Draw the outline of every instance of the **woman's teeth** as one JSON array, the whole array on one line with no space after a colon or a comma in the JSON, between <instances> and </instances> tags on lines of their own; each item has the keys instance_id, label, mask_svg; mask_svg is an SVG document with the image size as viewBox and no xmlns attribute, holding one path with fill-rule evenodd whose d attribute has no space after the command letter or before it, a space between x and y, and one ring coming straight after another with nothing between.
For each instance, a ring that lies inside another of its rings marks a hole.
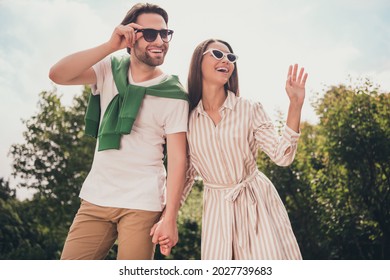
<instances>
[{"instance_id":1,"label":"woman's teeth","mask_svg":"<svg viewBox=\"0 0 390 280\"><path fill-rule=\"evenodd\" d=\"M227 73L228 71L228 69L224 67L218 67L216 70L220 72Z\"/></svg>"}]
</instances>

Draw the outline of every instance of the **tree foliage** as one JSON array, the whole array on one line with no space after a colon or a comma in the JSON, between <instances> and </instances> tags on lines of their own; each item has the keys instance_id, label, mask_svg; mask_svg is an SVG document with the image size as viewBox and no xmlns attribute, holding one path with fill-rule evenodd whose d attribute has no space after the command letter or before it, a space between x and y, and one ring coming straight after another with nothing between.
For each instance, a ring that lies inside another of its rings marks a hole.
<instances>
[{"instance_id":1,"label":"tree foliage","mask_svg":"<svg viewBox=\"0 0 390 280\"><path fill-rule=\"evenodd\" d=\"M37 190L37 196L51 200L64 206L75 204L80 187L91 165L95 143L95 139L84 136L84 116L90 89L86 88L81 96L76 96L73 101L73 105L69 107L65 107L61 103L60 97L56 91L45 91L40 94L40 100L38 104L38 113L34 116L24 122L27 129L24 133L25 143L12 145L11 152L14 159L14 170L13 175L21 177L20 187L32 188Z\"/></svg>"},{"instance_id":2,"label":"tree foliage","mask_svg":"<svg viewBox=\"0 0 390 280\"><path fill-rule=\"evenodd\" d=\"M320 124L321 134L326 136L325 149L329 159L328 164L333 168L335 177L342 173L343 181L337 184L341 192L340 206L346 211L341 215L335 215L344 231L345 239L343 243L344 255L348 252L354 253L349 257L363 259L390 258L390 125L390 94L378 94L378 89L374 87L370 81L366 80L354 87L341 86L332 88L316 105L317 113L320 117ZM351 234L347 237L348 230Z\"/></svg>"},{"instance_id":3,"label":"tree foliage","mask_svg":"<svg viewBox=\"0 0 390 280\"><path fill-rule=\"evenodd\" d=\"M18 187L34 189L36 192L32 200L23 203L23 207L29 206L28 217L32 227L37 229L39 233L44 235L43 247L49 246L51 251L48 258L53 259L58 258L69 227L79 205L78 193L92 162L95 140L89 137L84 136L84 115L90 90L87 86L81 95L74 97L72 106L66 107L61 104L61 98L55 90L41 92L38 107L38 113L24 122L26 129L23 135L26 142L12 145L10 153L14 160L13 165L13 175L19 178L20 182Z\"/></svg>"},{"instance_id":4,"label":"tree foliage","mask_svg":"<svg viewBox=\"0 0 390 280\"><path fill-rule=\"evenodd\" d=\"M259 166L273 181L286 205L304 257L308 259L390 259L389 235L390 209L390 183L389 179L390 161L390 126L390 95L386 93L379 94L377 89L368 80L359 84L349 87L342 85L331 88L313 104L320 119L318 125L303 124L296 160L289 168L278 168L262 155L259 158Z\"/></svg>"},{"instance_id":5,"label":"tree foliage","mask_svg":"<svg viewBox=\"0 0 390 280\"><path fill-rule=\"evenodd\" d=\"M53 250L54 242L51 234L44 230L35 211L41 207L36 201L28 201L22 202L16 199L15 192L9 188L9 183L0 178L0 190L2 194L0 201L0 259L53 259L55 256L55 250Z\"/></svg>"},{"instance_id":6,"label":"tree foliage","mask_svg":"<svg viewBox=\"0 0 390 280\"><path fill-rule=\"evenodd\" d=\"M278 167L267 158L264 153L259 153L258 166L273 182L286 206L304 259L390 259L390 249L390 93L381 93L368 80L351 86L340 85L329 88L313 105L319 117L319 124L303 123L296 158L292 165L286 168ZM24 143L11 145L10 153L13 158L13 175L19 177L19 187L37 190L31 200L20 201L15 197L15 192L4 179L0 179L0 259L58 259L71 222L79 206L79 190L90 168L95 147L95 140L84 135L84 116L90 89L86 86L81 95L75 96L72 106L65 107L61 103L61 99L56 90L41 92L37 113L25 122ZM202 181L197 181L189 197L179 213L179 242L169 257L164 257L156 250L156 259L200 259L202 199ZM115 259L116 244L114 245L107 259ZM280 119L279 124L285 123Z\"/></svg>"}]
</instances>

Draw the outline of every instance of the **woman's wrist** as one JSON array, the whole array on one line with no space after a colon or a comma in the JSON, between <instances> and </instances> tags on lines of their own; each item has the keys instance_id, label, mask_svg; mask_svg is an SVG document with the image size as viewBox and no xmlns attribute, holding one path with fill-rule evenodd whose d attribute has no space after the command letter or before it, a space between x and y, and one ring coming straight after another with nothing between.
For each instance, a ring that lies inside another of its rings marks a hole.
<instances>
[{"instance_id":1,"label":"woman's wrist","mask_svg":"<svg viewBox=\"0 0 390 280\"><path fill-rule=\"evenodd\" d=\"M299 110L301 110L303 106L303 101L299 101L293 100L295 101L290 100L290 104L289 105L290 109Z\"/></svg>"}]
</instances>

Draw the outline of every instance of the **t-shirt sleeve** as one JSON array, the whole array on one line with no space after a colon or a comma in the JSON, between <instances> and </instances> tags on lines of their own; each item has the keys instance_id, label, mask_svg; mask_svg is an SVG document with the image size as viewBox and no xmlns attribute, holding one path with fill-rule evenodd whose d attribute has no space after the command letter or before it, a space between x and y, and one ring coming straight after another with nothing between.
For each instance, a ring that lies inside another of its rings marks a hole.
<instances>
[{"instance_id":1,"label":"t-shirt sleeve","mask_svg":"<svg viewBox=\"0 0 390 280\"><path fill-rule=\"evenodd\" d=\"M107 72L111 72L111 57L107 57L105 58L94 65L92 67L96 75L97 80L96 84L92 84L91 86L92 94L94 95L98 95L102 93L103 86L104 82L104 77L109 73Z\"/></svg>"},{"instance_id":2,"label":"t-shirt sleeve","mask_svg":"<svg viewBox=\"0 0 390 280\"><path fill-rule=\"evenodd\" d=\"M189 106L188 102L184 100L179 99L171 103L172 107L172 108L169 112L165 121L164 129L166 134L170 134L182 132L187 132L188 128L188 120Z\"/></svg>"}]
</instances>

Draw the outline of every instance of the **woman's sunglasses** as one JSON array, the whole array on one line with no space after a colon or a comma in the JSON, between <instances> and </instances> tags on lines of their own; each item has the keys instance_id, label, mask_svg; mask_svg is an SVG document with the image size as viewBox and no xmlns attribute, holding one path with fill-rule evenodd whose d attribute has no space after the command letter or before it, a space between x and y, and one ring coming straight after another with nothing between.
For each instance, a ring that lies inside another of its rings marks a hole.
<instances>
[{"instance_id":1,"label":"woman's sunglasses","mask_svg":"<svg viewBox=\"0 0 390 280\"><path fill-rule=\"evenodd\" d=\"M232 53L225 53L217 49L215 49L211 48L204 52L203 55L210 52L214 58L218 60L222 60L225 56L229 62L232 63L236 62L238 58L238 56Z\"/></svg>"},{"instance_id":2,"label":"woman's sunglasses","mask_svg":"<svg viewBox=\"0 0 390 280\"><path fill-rule=\"evenodd\" d=\"M141 32L143 33L143 36L146 42L151 42L155 41L159 33L163 42L168 43L172 38L173 30L165 29L158 30L149 28L147 29L139 29L135 30L136 33Z\"/></svg>"}]
</instances>

